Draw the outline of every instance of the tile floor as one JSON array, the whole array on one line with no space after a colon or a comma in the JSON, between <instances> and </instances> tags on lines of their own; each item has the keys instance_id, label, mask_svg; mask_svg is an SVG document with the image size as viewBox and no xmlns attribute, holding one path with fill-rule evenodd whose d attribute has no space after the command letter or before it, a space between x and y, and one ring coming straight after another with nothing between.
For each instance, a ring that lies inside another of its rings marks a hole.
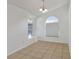
<instances>
[{"instance_id":1,"label":"tile floor","mask_svg":"<svg viewBox=\"0 0 79 59\"><path fill-rule=\"evenodd\" d=\"M44 41L39 41L29 46L28 47L16 52L16 53L13 54L7 57L7 59L70 59L68 45L67 44L55 43L48 42Z\"/></svg>"}]
</instances>

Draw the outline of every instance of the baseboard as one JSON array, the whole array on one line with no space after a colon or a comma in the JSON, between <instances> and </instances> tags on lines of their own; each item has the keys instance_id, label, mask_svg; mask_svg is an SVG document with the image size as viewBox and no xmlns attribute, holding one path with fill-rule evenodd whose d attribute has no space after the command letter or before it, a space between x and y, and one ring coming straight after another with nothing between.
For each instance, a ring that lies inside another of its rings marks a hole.
<instances>
[{"instance_id":1,"label":"baseboard","mask_svg":"<svg viewBox=\"0 0 79 59\"><path fill-rule=\"evenodd\" d=\"M25 45L9 53L6 55L8 56L24 48L27 47L32 44L38 41L36 40L32 39L34 40L29 41L27 44L28 45Z\"/></svg>"},{"instance_id":2,"label":"baseboard","mask_svg":"<svg viewBox=\"0 0 79 59\"><path fill-rule=\"evenodd\" d=\"M66 41L64 41L60 39L57 37L37 37L38 40L51 42L63 43L68 44L68 42Z\"/></svg>"}]
</instances>

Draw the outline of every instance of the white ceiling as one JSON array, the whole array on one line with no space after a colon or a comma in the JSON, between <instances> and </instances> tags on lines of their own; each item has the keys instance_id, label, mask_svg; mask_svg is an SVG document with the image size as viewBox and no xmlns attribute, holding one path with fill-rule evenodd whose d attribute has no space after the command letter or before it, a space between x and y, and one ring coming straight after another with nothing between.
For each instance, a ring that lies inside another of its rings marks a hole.
<instances>
[{"instance_id":1,"label":"white ceiling","mask_svg":"<svg viewBox=\"0 0 79 59\"><path fill-rule=\"evenodd\" d=\"M39 12L39 9L42 5L42 0L8 0L8 4L11 4L26 10L27 11L32 14L35 15L35 16L40 14L42 12ZM67 3L69 0L45 0L45 5L48 10L49 11L56 8L57 7Z\"/></svg>"}]
</instances>

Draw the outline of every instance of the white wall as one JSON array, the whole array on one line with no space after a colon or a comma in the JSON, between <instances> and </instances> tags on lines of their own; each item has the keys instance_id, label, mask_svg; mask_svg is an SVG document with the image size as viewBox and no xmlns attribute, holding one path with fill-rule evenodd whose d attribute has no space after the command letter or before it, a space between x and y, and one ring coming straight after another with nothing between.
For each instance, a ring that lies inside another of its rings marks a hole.
<instances>
[{"instance_id":1,"label":"white wall","mask_svg":"<svg viewBox=\"0 0 79 59\"><path fill-rule=\"evenodd\" d=\"M39 37L44 37L45 35L45 29L44 31L45 25L45 19L41 17L38 19L37 18L36 27L36 36Z\"/></svg>"},{"instance_id":2,"label":"white wall","mask_svg":"<svg viewBox=\"0 0 79 59\"><path fill-rule=\"evenodd\" d=\"M71 8L69 6L69 14L68 12L69 20L69 44L70 56L71 54Z\"/></svg>"},{"instance_id":3,"label":"white wall","mask_svg":"<svg viewBox=\"0 0 79 59\"><path fill-rule=\"evenodd\" d=\"M8 14L7 27L8 27L7 31L8 35L7 33L8 37L7 35L8 45L7 43L8 47L7 51L8 55L9 55L20 49L25 47L34 42L36 41L32 40L28 40L28 39L27 35L28 37L27 32L27 28L28 30L27 24L27 20L26 15L27 17L28 13L21 9L13 5L10 5L9 3L8 8Z\"/></svg>"},{"instance_id":4,"label":"white wall","mask_svg":"<svg viewBox=\"0 0 79 59\"><path fill-rule=\"evenodd\" d=\"M44 15L43 14L41 18L40 16L37 20L37 35L36 33L37 37L45 38L45 34L46 34L45 31L45 22L47 17L50 16L56 16L59 20L59 37L52 38L54 37L51 38L47 37L49 38L46 37L48 39L42 39L40 40L45 40L55 42L68 43L69 41L69 26L68 22L69 24L68 15L67 5L64 6L59 8L58 7L55 11L54 9L53 11L48 13Z\"/></svg>"}]
</instances>

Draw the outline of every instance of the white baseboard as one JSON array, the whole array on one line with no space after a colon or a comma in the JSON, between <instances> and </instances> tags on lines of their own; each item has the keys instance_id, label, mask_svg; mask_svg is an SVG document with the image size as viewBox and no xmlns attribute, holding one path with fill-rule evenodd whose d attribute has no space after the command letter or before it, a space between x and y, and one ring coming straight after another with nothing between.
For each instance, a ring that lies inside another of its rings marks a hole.
<instances>
[{"instance_id":1,"label":"white baseboard","mask_svg":"<svg viewBox=\"0 0 79 59\"><path fill-rule=\"evenodd\" d=\"M68 44L68 42L58 38L59 37L37 37L38 40L44 41L53 42L64 43Z\"/></svg>"},{"instance_id":2,"label":"white baseboard","mask_svg":"<svg viewBox=\"0 0 79 59\"><path fill-rule=\"evenodd\" d=\"M33 39L31 40L26 44L28 45L25 45L9 53L6 55L8 56L24 48L27 47L32 44L38 41L35 39Z\"/></svg>"}]
</instances>

